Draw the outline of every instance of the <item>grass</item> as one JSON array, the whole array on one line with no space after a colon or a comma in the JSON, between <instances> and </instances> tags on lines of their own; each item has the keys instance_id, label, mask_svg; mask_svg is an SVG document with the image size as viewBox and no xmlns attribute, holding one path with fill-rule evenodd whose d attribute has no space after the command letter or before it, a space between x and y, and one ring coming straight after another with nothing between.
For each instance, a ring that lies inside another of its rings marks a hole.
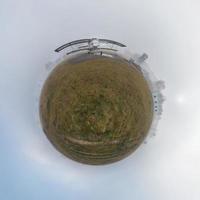
<instances>
[{"instance_id":1,"label":"grass","mask_svg":"<svg viewBox=\"0 0 200 200\"><path fill-rule=\"evenodd\" d=\"M41 94L40 103L40 116L43 128L45 133L54 146L65 155L77 161L89 164L104 164L113 162L122 159L131 153L139 146L146 136L151 125L153 112L152 107L152 97L147 83L142 74L135 68L123 60L99 56L95 56L80 60L80 58L69 61L64 61L57 66L52 72L45 83Z\"/></svg>"}]
</instances>

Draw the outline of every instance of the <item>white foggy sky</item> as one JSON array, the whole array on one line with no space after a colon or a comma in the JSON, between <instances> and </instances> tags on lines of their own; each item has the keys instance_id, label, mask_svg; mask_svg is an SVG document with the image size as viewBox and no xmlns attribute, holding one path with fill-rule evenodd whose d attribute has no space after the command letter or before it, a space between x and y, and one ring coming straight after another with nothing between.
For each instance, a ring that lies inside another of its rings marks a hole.
<instances>
[{"instance_id":1,"label":"white foggy sky","mask_svg":"<svg viewBox=\"0 0 200 200\"><path fill-rule=\"evenodd\" d=\"M200 2L196 0L171 0L167 1L157 0L146 1L142 0L72 0L0 0L0 92L0 200L23 200L27 199L34 200L50 199L48 200L70 200L99 200L103 199L130 200L200 200L200 116L199 71L200 61L199 57L200 47ZM37 98L39 94L39 82L45 74L45 65L56 56L53 50L64 43L81 38L89 37L109 38L127 44L130 49L137 53L145 53L149 54L148 64L157 77L165 81L166 87L164 94L168 100L164 103L164 110L162 118L159 124L156 137L148 140L147 144L142 146L133 154L126 159L110 165L102 166L91 166L79 164L64 157L54 149L43 134L38 121Z\"/></svg>"}]
</instances>

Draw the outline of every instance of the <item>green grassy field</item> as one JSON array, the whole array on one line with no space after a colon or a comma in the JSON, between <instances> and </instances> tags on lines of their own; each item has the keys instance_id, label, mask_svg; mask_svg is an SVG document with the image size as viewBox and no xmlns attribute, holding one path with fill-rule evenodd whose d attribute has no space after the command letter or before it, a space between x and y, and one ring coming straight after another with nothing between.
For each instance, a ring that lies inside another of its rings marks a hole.
<instances>
[{"instance_id":1,"label":"green grassy field","mask_svg":"<svg viewBox=\"0 0 200 200\"><path fill-rule=\"evenodd\" d=\"M151 125L153 113L153 105L151 93L146 81L141 73L136 69L123 60L99 56L95 56L84 60L63 61L54 69L46 81L41 94L40 103L40 116L44 132L56 149L72 159L87 164L102 164L111 163L119 160L125 157L135 150L139 146L146 136Z\"/></svg>"}]
</instances>

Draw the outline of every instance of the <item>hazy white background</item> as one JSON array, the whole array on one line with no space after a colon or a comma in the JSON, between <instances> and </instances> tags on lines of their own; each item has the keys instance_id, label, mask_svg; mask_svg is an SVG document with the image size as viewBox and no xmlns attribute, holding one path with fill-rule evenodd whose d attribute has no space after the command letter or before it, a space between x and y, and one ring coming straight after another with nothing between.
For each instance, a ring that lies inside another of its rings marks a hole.
<instances>
[{"instance_id":1,"label":"hazy white background","mask_svg":"<svg viewBox=\"0 0 200 200\"><path fill-rule=\"evenodd\" d=\"M0 200L41 200L45 199L52 200L111 200L200 200L200 193L200 84L200 0L153 0L149 1L139 0L7 0L0 0ZM167 99L164 105L164 111L162 119L159 124L156 137L149 140L147 144L142 146L132 155L123 161L105 166L87 166L69 160L56 151L48 141L41 130L38 119L38 109L39 83L45 72L45 64L55 56L53 49L69 41L89 37L99 37L112 39L126 44L134 51L138 53L146 52L149 56L148 63L155 74L166 82L166 89L164 93Z\"/></svg>"}]
</instances>

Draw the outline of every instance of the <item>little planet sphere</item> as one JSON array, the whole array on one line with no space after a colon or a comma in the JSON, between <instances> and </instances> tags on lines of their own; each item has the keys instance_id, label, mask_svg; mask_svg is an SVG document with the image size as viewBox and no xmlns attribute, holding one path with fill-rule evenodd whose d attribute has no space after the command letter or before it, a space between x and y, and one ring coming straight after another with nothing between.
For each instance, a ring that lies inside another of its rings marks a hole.
<instances>
[{"instance_id":1,"label":"little planet sphere","mask_svg":"<svg viewBox=\"0 0 200 200\"><path fill-rule=\"evenodd\" d=\"M151 92L148 84L142 73L135 66L124 59L93 55L80 55L70 59L65 60L57 64L48 77L43 86L40 98L40 118L43 129L47 137L56 149L69 158L82 163L96 165L112 163L120 160L126 157L136 150L146 137L151 126L153 118L153 101Z\"/></svg>"}]
</instances>

